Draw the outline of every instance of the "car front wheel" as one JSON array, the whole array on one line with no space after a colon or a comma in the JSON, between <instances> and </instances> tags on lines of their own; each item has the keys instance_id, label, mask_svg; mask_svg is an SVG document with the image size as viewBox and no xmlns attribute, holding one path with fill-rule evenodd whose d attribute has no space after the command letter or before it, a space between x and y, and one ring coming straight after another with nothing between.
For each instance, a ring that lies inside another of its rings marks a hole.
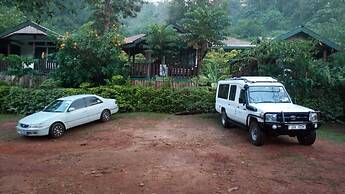
<instances>
[{"instance_id":1,"label":"car front wheel","mask_svg":"<svg viewBox=\"0 0 345 194\"><path fill-rule=\"evenodd\" d=\"M299 135L297 137L299 144L308 146L314 144L314 143L316 140L316 131L313 131L307 134Z\"/></svg>"},{"instance_id":2,"label":"car front wheel","mask_svg":"<svg viewBox=\"0 0 345 194\"><path fill-rule=\"evenodd\" d=\"M264 145L265 139L266 139L266 135L259 126L257 122L256 121L252 121L250 124L249 129L249 137L250 141L253 145L260 146Z\"/></svg>"},{"instance_id":3,"label":"car front wheel","mask_svg":"<svg viewBox=\"0 0 345 194\"><path fill-rule=\"evenodd\" d=\"M53 138L58 138L64 135L65 131L65 126L61 123L55 123L50 127L49 131L49 135Z\"/></svg>"},{"instance_id":4,"label":"car front wheel","mask_svg":"<svg viewBox=\"0 0 345 194\"><path fill-rule=\"evenodd\" d=\"M103 110L101 114L101 116L100 120L103 122L109 121L111 118L111 114L109 110Z\"/></svg>"}]
</instances>

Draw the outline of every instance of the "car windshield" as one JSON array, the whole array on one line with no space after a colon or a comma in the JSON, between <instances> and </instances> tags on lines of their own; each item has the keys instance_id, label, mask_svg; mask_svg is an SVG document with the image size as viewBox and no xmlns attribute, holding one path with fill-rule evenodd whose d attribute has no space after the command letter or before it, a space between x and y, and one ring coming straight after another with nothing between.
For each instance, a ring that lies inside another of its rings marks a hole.
<instances>
[{"instance_id":1,"label":"car windshield","mask_svg":"<svg viewBox=\"0 0 345 194\"><path fill-rule=\"evenodd\" d=\"M43 111L44 112L56 112L58 113L65 112L65 111L70 104L71 102L69 101L61 100L57 100L55 101L46 107Z\"/></svg>"},{"instance_id":2,"label":"car windshield","mask_svg":"<svg viewBox=\"0 0 345 194\"><path fill-rule=\"evenodd\" d=\"M290 100L286 91L285 90L282 86L256 86L254 87L249 87L249 102L252 103L290 103Z\"/></svg>"}]
</instances>

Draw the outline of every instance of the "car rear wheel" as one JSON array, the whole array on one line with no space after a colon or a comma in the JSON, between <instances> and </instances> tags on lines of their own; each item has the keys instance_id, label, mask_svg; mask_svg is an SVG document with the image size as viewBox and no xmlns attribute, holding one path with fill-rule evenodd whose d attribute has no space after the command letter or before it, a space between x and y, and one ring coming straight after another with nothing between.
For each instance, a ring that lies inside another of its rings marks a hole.
<instances>
[{"instance_id":1,"label":"car rear wheel","mask_svg":"<svg viewBox=\"0 0 345 194\"><path fill-rule=\"evenodd\" d=\"M249 137L250 141L253 145L260 146L264 145L265 139L266 139L266 135L259 126L257 122L258 121L251 121L249 128Z\"/></svg>"},{"instance_id":2,"label":"car rear wheel","mask_svg":"<svg viewBox=\"0 0 345 194\"><path fill-rule=\"evenodd\" d=\"M313 131L307 134L299 135L297 137L299 144L308 146L314 144L314 143L316 140L316 131Z\"/></svg>"},{"instance_id":3,"label":"car rear wheel","mask_svg":"<svg viewBox=\"0 0 345 194\"><path fill-rule=\"evenodd\" d=\"M101 114L101 116L100 120L103 122L109 121L111 118L111 114L109 110L103 110Z\"/></svg>"},{"instance_id":4,"label":"car rear wheel","mask_svg":"<svg viewBox=\"0 0 345 194\"><path fill-rule=\"evenodd\" d=\"M231 124L230 120L227 115L225 111L223 110L221 113L221 122L223 127L226 128L230 128L231 126Z\"/></svg>"},{"instance_id":5,"label":"car rear wheel","mask_svg":"<svg viewBox=\"0 0 345 194\"><path fill-rule=\"evenodd\" d=\"M55 123L50 127L49 131L49 135L53 138L58 138L64 135L65 131L65 126L61 123Z\"/></svg>"}]
</instances>

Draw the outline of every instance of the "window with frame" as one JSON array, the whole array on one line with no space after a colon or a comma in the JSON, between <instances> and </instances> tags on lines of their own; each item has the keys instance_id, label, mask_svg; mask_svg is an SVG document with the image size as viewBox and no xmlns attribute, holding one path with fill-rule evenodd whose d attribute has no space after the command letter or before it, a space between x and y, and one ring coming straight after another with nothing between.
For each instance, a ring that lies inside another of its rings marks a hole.
<instances>
[{"instance_id":1,"label":"window with frame","mask_svg":"<svg viewBox=\"0 0 345 194\"><path fill-rule=\"evenodd\" d=\"M86 101L87 106L91 106L96 105L102 103L102 102L99 98L95 97L88 97L87 96Z\"/></svg>"},{"instance_id":2,"label":"window with frame","mask_svg":"<svg viewBox=\"0 0 345 194\"><path fill-rule=\"evenodd\" d=\"M236 94L237 88L237 86L235 85L231 85L230 91L229 100L234 101L235 101Z\"/></svg>"},{"instance_id":3,"label":"window with frame","mask_svg":"<svg viewBox=\"0 0 345 194\"><path fill-rule=\"evenodd\" d=\"M239 98L239 102L240 104L244 104L246 102L245 98L246 94L245 96L245 90L243 89L241 89Z\"/></svg>"},{"instance_id":4,"label":"window with frame","mask_svg":"<svg viewBox=\"0 0 345 194\"><path fill-rule=\"evenodd\" d=\"M79 99L75 101L71 104L70 108L75 108L75 110L83 108L87 107L86 106L86 104L84 99Z\"/></svg>"},{"instance_id":5,"label":"window with frame","mask_svg":"<svg viewBox=\"0 0 345 194\"><path fill-rule=\"evenodd\" d=\"M218 98L226 99L228 98L229 88L229 84L221 84L219 85L218 94Z\"/></svg>"}]
</instances>

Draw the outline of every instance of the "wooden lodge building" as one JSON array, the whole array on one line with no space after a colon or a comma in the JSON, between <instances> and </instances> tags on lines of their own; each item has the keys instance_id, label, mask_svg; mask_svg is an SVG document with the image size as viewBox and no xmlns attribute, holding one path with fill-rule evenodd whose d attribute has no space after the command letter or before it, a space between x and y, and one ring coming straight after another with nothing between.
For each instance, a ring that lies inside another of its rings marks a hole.
<instances>
[{"instance_id":1,"label":"wooden lodge building","mask_svg":"<svg viewBox=\"0 0 345 194\"><path fill-rule=\"evenodd\" d=\"M57 33L34 22L30 21L26 21L0 34L0 54L6 55L15 55L34 58L37 61L34 65L33 69L40 70L44 73L46 73L51 70L57 68L57 64L53 61L49 61L47 56L57 52L57 44L56 39L61 36ZM0 70L5 68L6 64L0 64Z\"/></svg>"},{"instance_id":2,"label":"wooden lodge building","mask_svg":"<svg viewBox=\"0 0 345 194\"><path fill-rule=\"evenodd\" d=\"M140 34L125 38L122 48L128 55L128 61L131 66L130 77L139 80L151 79L157 77L168 76L176 80L187 80L198 75L200 65L197 60L198 50L194 48L180 45L180 49L174 57L166 55L165 64L160 61L151 61L149 49L145 41L147 35L143 34ZM9 55L13 54L21 56L34 58L36 62L30 67L42 73L47 73L58 67L57 63L47 57L51 54L57 52L58 47L56 41L61 35L45 27L31 21L27 21L0 34L0 54L5 55ZM275 41L289 41L299 39L312 40L319 43L318 45L319 51L315 57L326 60L332 54L341 50L337 44L314 32L305 26L301 26L293 30L272 39ZM223 41L223 45L218 45L226 51L250 49L256 47L251 42L230 37ZM6 70L8 64L4 64L0 60L0 72ZM184 30L177 26L172 26L181 34L186 33Z\"/></svg>"},{"instance_id":3,"label":"wooden lodge building","mask_svg":"<svg viewBox=\"0 0 345 194\"><path fill-rule=\"evenodd\" d=\"M156 61L152 61L149 49L145 41L146 35L144 34L139 34L129 37L125 38L125 43L122 48L127 53L129 58L128 61L132 64L131 73L131 78L142 78L149 79L153 78L157 76L168 76L173 78L182 79L188 79L197 75L199 66L197 63L197 49L190 47L181 47L177 52L177 56L174 57L170 56L166 56L164 65L162 62L157 60ZM136 57L139 55L144 56L144 61L137 62ZM175 27L178 33L183 33L182 31Z\"/></svg>"},{"instance_id":4,"label":"wooden lodge building","mask_svg":"<svg viewBox=\"0 0 345 194\"><path fill-rule=\"evenodd\" d=\"M319 51L316 55L315 57L318 59L322 59L326 61L330 55L337 52L341 50L341 48L334 42L330 40L325 37L323 37L317 33L308 28L304 26L300 26L288 32L278 36L273 39L275 41L282 41L286 40L291 41L298 39L308 40L318 42L318 43L317 47Z\"/></svg>"}]
</instances>

